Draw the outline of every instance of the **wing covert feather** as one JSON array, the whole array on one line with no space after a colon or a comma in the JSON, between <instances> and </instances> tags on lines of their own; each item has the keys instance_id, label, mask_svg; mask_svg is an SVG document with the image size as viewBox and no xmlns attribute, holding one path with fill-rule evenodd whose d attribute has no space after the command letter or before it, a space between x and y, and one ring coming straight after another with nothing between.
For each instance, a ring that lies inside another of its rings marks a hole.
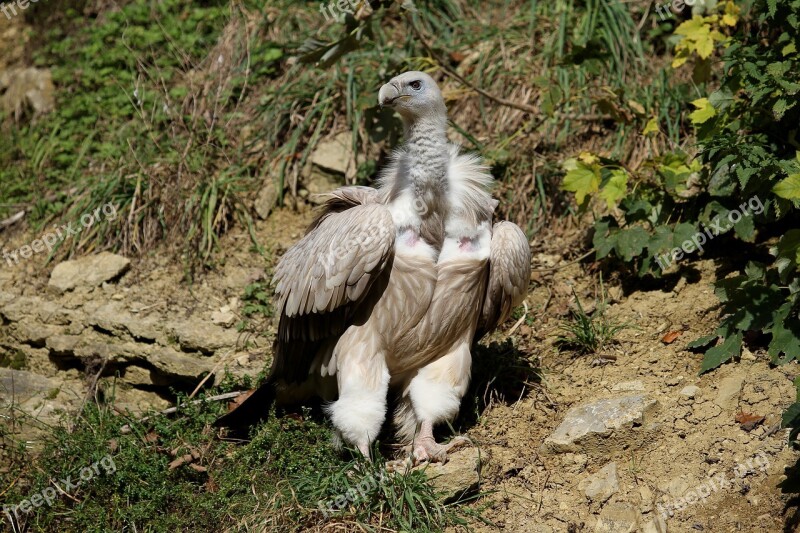
<instances>
[{"instance_id":1,"label":"wing covert feather","mask_svg":"<svg viewBox=\"0 0 800 533\"><path fill-rule=\"evenodd\" d=\"M395 230L390 212L383 205L372 204L353 207L342 212L329 214L299 242L285 253L277 265L273 281L282 316L293 317L330 312L341 307L358 301L365 295L372 283L390 261L394 251Z\"/></svg>"},{"instance_id":2,"label":"wing covert feather","mask_svg":"<svg viewBox=\"0 0 800 533\"><path fill-rule=\"evenodd\" d=\"M531 253L528 241L523 231L516 225L505 220L494 225L492 235L489 264L489 278L477 333L476 340L495 328L509 318L513 309L522 303L526 295L531 273Z\"/></svg>"}]
</instances>

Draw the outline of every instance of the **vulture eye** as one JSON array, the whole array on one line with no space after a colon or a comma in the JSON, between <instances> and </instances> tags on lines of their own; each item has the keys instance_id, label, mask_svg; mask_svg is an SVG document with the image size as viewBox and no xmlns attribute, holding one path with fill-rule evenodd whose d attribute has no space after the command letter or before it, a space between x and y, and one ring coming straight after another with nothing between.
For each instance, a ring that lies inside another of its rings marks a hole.
<instances>
[{"instance_id":1,"label":"vulture eye","mask_svg":"<svg viewBox=\"0 0 800 533\"><path fill-rule=\"evenodd\" d=\"M422 85L421 81L417 80L410 82L409 84L412 89L417 91L421 89Z\"/></svg>"}]
</instances>

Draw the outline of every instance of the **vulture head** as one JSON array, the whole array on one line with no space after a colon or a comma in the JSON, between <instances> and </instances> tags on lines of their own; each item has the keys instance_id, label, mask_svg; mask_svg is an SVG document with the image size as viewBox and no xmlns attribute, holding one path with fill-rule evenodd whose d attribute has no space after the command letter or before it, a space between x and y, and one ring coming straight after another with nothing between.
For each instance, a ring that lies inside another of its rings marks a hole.
<instances>
[{"instance_id":1,"label":"vulture head","mask_svg":"<svg viewBox=\"0 0 800 533\"><path fill-rule=\"evenodd\" d=\"M396 110L406 123L415 122L420 119L446 117L446 108L442 94L435 81L427 74L417 71L410 71L397 76L381 87L379 94L379 103L381 107L390 107Z\"/></svg>"}]
</instances>

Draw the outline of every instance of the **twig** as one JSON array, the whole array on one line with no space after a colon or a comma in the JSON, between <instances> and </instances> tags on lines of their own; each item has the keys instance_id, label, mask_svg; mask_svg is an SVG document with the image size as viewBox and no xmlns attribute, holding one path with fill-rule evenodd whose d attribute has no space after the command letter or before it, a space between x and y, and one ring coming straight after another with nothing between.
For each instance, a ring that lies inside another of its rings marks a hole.
<instances>
[{"instance_id":1,"label":"twig","mask_svg":"<svg viewBox=\"0 0 800 533\"><path fill-rule=\"evenodd\" d=\"M24 218L27 211L23 210L18 212L10 217L0 222L0 231L18 222Z\"/></svg>"},{"instance_id":2,"label":"twig","mask_svg":"<svg viewBox=\"0 0 800 533\"><path fill-rule=\"evenodd\" d=\"M508 336L512 335L517 329L526 319L529 311L527 301L523 301L524 311L523 316L518 319L517 321L507 333Z\"/></svg>"},{"instance_id":3,"label":"twig","mask_svg":"<svg viewBox=\"0 0 800 533\"><path fill-rule=\"evenodd\" d=\"M232 349L225 354L205 377L199 383L188 397L189 399L193 398L208 380L210 378L220 369L222 365L226 363L228 359L235 351Z\"/></svg>"},{"instance_id":4,"label":"twig","mask_svg":"<svg viewBox=\"0 0 800 533\"><path fill-rule=\"evenodd\" d=\"M158 416L162 416L172 414L176 412L181 408L188 405L196 405L204 402L221 401L235 398L250 392L251 391L237 391L213 396L198 400L196 400L166 409L154 415L144 417L137 420L136 423L142 423ZM125 424L120 429L122 434L130 433L131 429L130 424Z\"/></svg>"},{"instance_id":5,"label":"twig","mask_svg":"<svg viewBox=\"0 0 800 533\"><path fill-rule=\"evenodd\" d=\"M408 19L410 26L428 53L437 63L440 69L447 74L473 90L479 94L501 105L519 110L536 115L541 114L541 110L533 106L499 97L473 84L454 70L448 67L445 63L433 50L431 45L413 21L410 16ZM592 122L608 120L613 120L612 116L599 114L578 114L572 113L556 112L556 114L562 118L574 120ZM548 117L545 114L533 127L537 127L546 121Z\"/></svg>"},{"instance_id":6,"label":"twig","mask_svg":"<svg viewBox=\"0 0 800 533\"><path fill-rule=\"evenodd\" d=\"M595 253L595 249L593 248L581 256L576 259L565 264L547 268L537 269L532 269L531 272L547 272L556 271L567 267L577 263L583 260L588 257L592 254Z\"/></svg>"}]
</instances>

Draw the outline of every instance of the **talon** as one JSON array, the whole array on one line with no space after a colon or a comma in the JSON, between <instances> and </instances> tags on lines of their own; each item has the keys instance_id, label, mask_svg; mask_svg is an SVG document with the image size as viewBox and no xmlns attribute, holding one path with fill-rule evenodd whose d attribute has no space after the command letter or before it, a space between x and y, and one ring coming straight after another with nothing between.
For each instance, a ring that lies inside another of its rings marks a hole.
<instances>
[{"instance_id":1,"label":"talon","mask_svg":"<svg viewBox=\"0 0 800 533\"><path fill-rule=\"evenodd\" d=\"M406 457L408 458L388 461L385 464L386 470L390 473L399 473L404 474L410 470L414 466L412 461L410 457Z\"/></svg>"}]
</instances>

